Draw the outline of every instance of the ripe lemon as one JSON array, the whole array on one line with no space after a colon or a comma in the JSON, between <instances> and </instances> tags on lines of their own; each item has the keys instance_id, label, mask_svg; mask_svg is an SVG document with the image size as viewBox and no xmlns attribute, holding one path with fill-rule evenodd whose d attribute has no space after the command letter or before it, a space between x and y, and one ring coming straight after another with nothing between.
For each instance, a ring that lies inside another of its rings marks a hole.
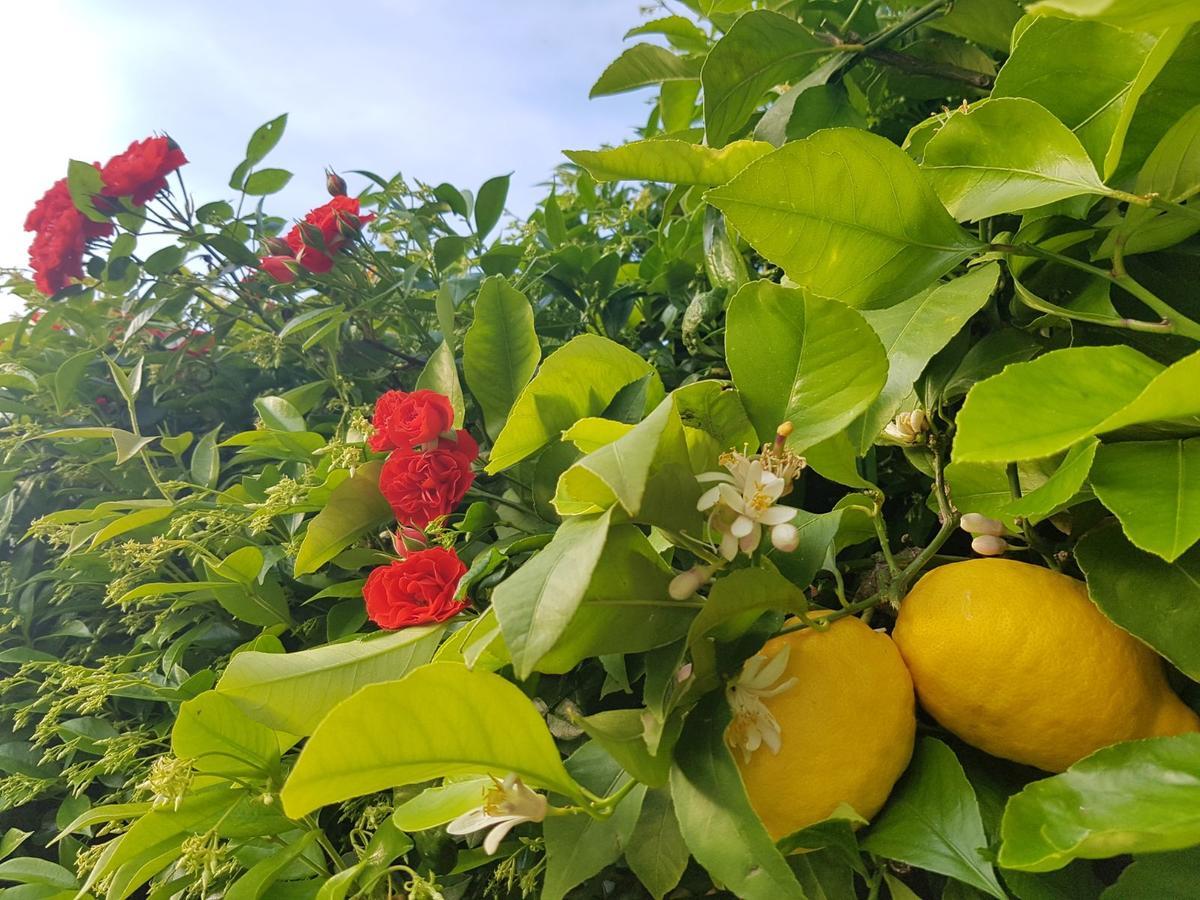
<instances>
[{"instance_id":1,"label":"ripe lemon","mask_svg":"<svg viewBox=\"0 0 1200 900\"><path fill-rule=\"evenodd\" d=\"M1109 621L1090 601L1084 583L1044 568L1005 559L979 559L942 566L923 576L902 603L893 637L910 671L922 705L948 730L990 754L1058 773L1097 749L1121 741L1200 730L1200 718L1171 691L1158 654Z\"/></svg>"},{"instance_id":2,"label":"ripe lemon","mask_svg":"<svg viewBox=\"0 0 1200 900\"><path fill-rule=\"evenodd\" d=\"M772 638L743 671L743 677L728 690L735 717L727 734L751 803L774 841L828 817L844 802L868 820L878 812L912 756L915 733L915 701L911 679L893 642L887 635L876 632L856 617L835 620L826 631L808 629ZM763 745L747 751L747 734L757 702L768 711L778 729ZM746 686L746 675L756 669L765 673L772 683ZM777 739L777 752L770 746Z\"/></svg>"}]
</instances>

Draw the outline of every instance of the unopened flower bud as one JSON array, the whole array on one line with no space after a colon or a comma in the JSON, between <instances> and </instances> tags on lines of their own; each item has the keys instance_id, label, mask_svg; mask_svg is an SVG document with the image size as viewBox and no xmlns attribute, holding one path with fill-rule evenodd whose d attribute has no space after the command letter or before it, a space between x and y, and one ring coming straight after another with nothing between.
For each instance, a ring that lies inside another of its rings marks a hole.
<instances>
[{"instance_id":1,"label":"unopened flower bud","mask_svg":"<svg viewBox=\"0 0 1200 900\"><path fill-rule=\"evenodd\" d=\"M911 445L919 442L928 427L928 419L923 410L918 409L898 414L884 429L884 435L897 443Z\"/></svg>"},{"instance_id":2,"label":"unopened flower bud","mask_svg":"<svg viewBox=\"0 0 1200 900\"><path fill-rule=\"evenodd\" d=\"M795 551L799 544L800 534L798 529L789 522L772 527L771 532L771 540L774 547L778 550L789 553Z\"/></svg>"},{"instance_id":3,"label":"unopened flower bud","mask_svg":"<svg viewBox=\"0 0 1200 900\"><path fill-rule=\"evenodd\" d=\"M401 558L405 558L412 552L424 549L428 546L425 533L413 527L400 525L391 535L392 542L395 553Z\"/></svg>"},{"instance_id":4,"label":"unopened flower bud","mask_svg":"<svg viewBox=\"0 0 1200 900\"><path fill-rule=\"evenodd\" d=\"M330 195L334 197L345 196L347 192L347 185L344 179L331 169L326 169L326 186Z\"/></svg>"},{"instance_id":5,"label":"unopened flower bud","mask_svg":"<svg viewBox=\"0 0 1200 900\"><path fill-rule=\"evenodd\" d=\"M301 237L302 245L320 250L325 249L325 239L321 228L311 223L305 222L301 222L298 226Z\"/></svg>"},{"instance_id":6,"label":"unopened flower bud","mask_svg":"<svg viewBox=\"0 0 1200 900\"><path fill-rule=\"evenodd\" d=\"M971 546L973 551L982 556L999 556L1004 554L1010 547L1005 540L999 536L987 534L981 534L973 539Z\"/></svg>"},{"instance_id":7,"label":"unopened flower bud","mask_svg":"<svg viewBox=\"0 0 1200 900\"><path fill-rule=\"evenodd\" d=\"M1005 532L1005 528L1001 521L976 513L969 513L961 517L960 524L961 529L973 535L1002 536Z\"/></svg>"},{"instance_id":8,"label":"unopened flower bud","mask_svg":"<svg viewBox=\"0 0 1200 900\"><path fill-rule=\"evenodd\" d=\"M286 241L277 237L268 237L263 240L263 246L267 255L282 256L289 256L293 255L293 251Z\"/></svg>"},{"instance_id":9,"label":"unopened flower bud","mask_svg":"<svg viewBox=\"0 0 1200 900\"><path fill-rule=\"evenodd\" d=\"M676 600L684 600L695 594L697 590L709 580L713 571L712 567L696 566L676 576L670 583L668 590L669 596Z\"/></svg>"}]
</instances>

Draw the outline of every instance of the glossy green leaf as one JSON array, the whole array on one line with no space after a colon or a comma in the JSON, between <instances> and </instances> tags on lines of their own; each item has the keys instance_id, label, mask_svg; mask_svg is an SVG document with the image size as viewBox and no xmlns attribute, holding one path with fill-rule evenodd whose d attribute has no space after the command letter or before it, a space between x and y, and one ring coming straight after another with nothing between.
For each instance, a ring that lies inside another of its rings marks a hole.
<instances>
[{"instance_id":1,"label":"glossy green leaf","mask_svg":"<svg viewBox=\"0 0 1200 900\"><path fill-rule=\"evenodd\" d=\"M190 463L190 472L193 480L198 484L204 487L215 487L220 473L220 458L217 446L221 426L218 425L201 436L192 452Z\"/></svg>"},{"instance_id":2,"label":"glossy green leaf","mask_svg":"<svg viewBox=\"0 0 1200 900\"><path fill-rule=\"evenodd\" d=\"M728 184L707 192L706 199L724 212L729 222L763 255L780 266L794 282L822 296L833 297L852 306L884 306L903 300L929 285L981 246L979 241L958 226L944 208L914 162L902 150L883 138L856 129L834 128L788 144L751 164Z\"/></svg>"},{"instance_id":3,"label":"glossy green leaf","mask_svg":"<svg viewBox=\"0 0 1200 900\"><path fill-rule=\"evenodd\" d=\"M576 337L547 357L534 377L519 395L490 453L486 471L491 474L504 470L532 454L560 436L561 432L582 418L602 414L620 389L648 375L656 382L658 377L647 363L630 350L597 335L585 334Z\"/></svg>"},{"instance_id":4,"label":"glossy green leaf","mask_svg":"<svg viewBox=\"0 0 1200 900\"><path fill-rule=\"evenodd\" d=\"M294 569L296 576L314 572L363 535L391 521L394 517L390 507L379 491L378 482L381 463L369 462L357 468L353 475L335 488L324 509L311 520L296 557Z\"/></svg>"},{"instance_id":5,"label":"glossy green leaf","mask_svg":"<svg viewBox=\"0 0 1200 900\"><path fill-rule=\"evenodd\" d=\"M1164 369L1129 346L1077 347L1051 352L1031 361L1008 366L1003 372L973 386L957 419L958 432L954 444L954 460L966 462L1010 461L1036 458L1062 451L1085 438L1109 429Z\"/></svg>"},{"instance_id":6,"label":"glossy green leaf","mask_svg":"<svg viewBox=\"0 0 1200 900\"><path fill-rule=\"evenodd\" d=\"M1087 533L1077 544L1075 555L1086 577L1090 597L1107 617L1151 646L1191 678L1200 681L1200 648L1195 639L1200 623L1200 549L1193 549L1170 564L1133 546L1115 523L1109 523Z\"/></svg>"},{"instance_id":7,"label":"glossy green leaf","mask_svg":"<svg viewBox=\"0 0 1200 900\"><path fill-rule=\"evenodd\" d=\"M1040 0L1027 8L1033 14L1058 16L1063 15L1102 21L1133 31L1152 31L1177 25L1186 25L1200 20L1200 7L1192 0L1109 0Z\"/></svg>"},{"instance_id":8,"label":"glossy green leaf","mask_svg":"<svg viewBox=\"0 0 1200 900\"><path fill-rule=\"evenodd\" d=\"M738 393L725 383L714 380L701 380L683 386L672 392L676 407L685 427L697 429L707 434L723 449L753 445L757 442L757 435Z\"/></svg>"},{"instance_id":9,"label":"glossy green leaf","mask_svg":"<svg viewBox=\"0 0 1200 900\"><path fill-rule=\"evenodd\" d=\"M612 510L596 516L578 516L567 519L559 528L550 543L495 589L492 600L517 676L526 679L564 633L582 601L606 541Z\"/></svg>"},{"instance_id":10,"label":"glossy green leaf","mask_svg":"<svg viewBox=\"0 0 1200 900\"><path fill-rule=\"evenodd\" d=\"M223 900L260 900L272 885L278 882L289 867L302 856L316 843L318 832L310 830L297 840L292 841L285 846L251 866L248 870L228 887L223 896Z\"/></svg>"},{"instance_id":11,"label":"glossy green leaf","mask_svg":"<svg viewBox=\"0 0 1200 900\"><path fill-rule=\"evenodd\" d=\"M576 720L585 733L601 746L635 779L657 789L666 785L671 763L669 752L661 748L657 754L651 754L646 743L646 709L618 709L602 711Z\"/></svg>"},{"instance_id":12,"label":"glossy green leaf","mask_svg":"<svg viewBox=\"0 0 1200 900\"><path fill-rule=\"evenodd\" d=\"M636 180L661 181L677 184L714 186L726 183L748 165L774 149L769 143L747 140L737 141L719 149L678 140L655 139L634 142L613 148L596 151L578 150L564 152L566 156L584 168L598 181Z\"/></svg>"},{"instance_id":13,"label":"glossy green leaf","mask_svg":"<svg viewBox=\"0 0 1200 900\"><path fill-rule=\"evenodd\" d=\"M590 98L615 94L669 81L696 79L700 73L699 65L696 61L679 56L662 47L646 43L639 43L627 49L612 63L604 71L588 93Z\"/></svg>"},{"instance_id":14,"label":"glossy green leaf","mask_svg":"<svg viewBox=\"0 0 1200 900\"><path fill-rule=\"evenodd\" d=\"M248 717L232 699L210 689L182 704L171 732L171 750L179 758L193 760L197 771L232 776L260 776L272 773L279 761L279 741L271 729Z\"/></svg>"},{"instance_id":15,"label":"glossy green leaf","mask_svg":"<svg viewBox=\"0 0 1200 900\"><path fill-rule=\"evenodd\" d=\"M878 337L860 313L838 302L764 281L748 283L733 297L727 313L726 354L731 375L761 440L771 440L780 424L788 420L793 426L788 445L801 451L844 429L876 399L887 378L887 357Z\"/></svg>"},{"instance_id":16,"label":"glossy green leaf","mask_svg":"<svg viewBox=\"0 0 1200 900\"><path fill-rule=\"evenodd\" d=\"M1006 896L984 851L987 843L975 793L952 750L940 741L927 737L920 741L906 775L894 791L884 811L874 823L862 843L869 852L957 879L1001 900Z\"/></svg>"},{"instance_id":17,"label":"glossy green leaf","mask_svg":"<svg viewBox=\"0 0 1200 900\"><path fill-rule=\"evenodd\" d=\"M292 404L280 397L275 396L259 397L254 402L254 407L268 429L292 432L302 432L306 430L303 416L298 412Z\"/></svg>"},{"instance_id":18,"label":"glossy green leaf","mask_svg":"<svg viewBox=\"0 0 1200 900\"><path fill-rule=\"evenodd\" d=\"M1126 535L1134 545L1172 562L1200 539L1200 437L1186 440L1145 441L1105 444L1098 449L1091 473L1091 485L1097 496L1119 519Z\"/></svg>"},{"instance_id":19,"label":"glossy green leaf","mask_svg":"<svg viewBox=\"0 0 1200 900\"><path fill-rule=\"evenodd\" d=\"M463 424L465 405L453 352L447 340L443 340L430 356L415 383L417 389L431 390L444 395L450 399L454 415L454 427L458 428Z\"/></svg>"},{"instance_id":20,"label":"glossy green leaf","mask_svg":"<svg viewBox=\"0 0 1200 900\"><path fill-rule=\"evenodd\" d=\"M477 235L481 240L489 234L500 220L507 199L511 175L495 176L484 182L481 186L476 197L474 213Z\"/></svg>"},{"instance_id":21,"label":"glossy green leaf","mask_svg":"<svg viewBox=\"0 0 1200 900\"><path fill-rule=\"evenodd\" d=\"M1031 783L1008 801L1002 822L998 864L1004 868L1041 872L1061 868L1074 858L1106 858L1128 853L1158 853L1186 848L1200 843L1200 821L1194 813L1200 802L1200 733L1120 743L1095 752L1061 774Z\"/></svg>"},{"instance_id":22,"label":"glossy green leaf","mask_svg":"<svg viewBox=\"0 0 1200 900\"><path fill-rule=\"evenodd\" d=\"M1082 490L1092 466L1099 443L1095 438L1088 438L1073 446L1048 478L1032 489L1026 490L1022 479L1023 492L1021 498L1010 502L1003 510L1007 516L1020 517L1036 524L1064 507Z\"/></svg>"},{"instance_id":23,"label":"glossy green leaf","mask_svg":"<svg viewBox=\"0 0 1200 900\"><path fill-rule=\"evenodd\" d=\"M43 885L49 888L57 888L63 890L76 889L78 884L73 873L62 866L45 859L33 857L16 857L0 863L0 882L12 882L25 885ZM11 889L5 889L4 893L16 892ZM55 896L48 893L41 896Z\"/></svg>"},{"instance_id":24,"label":"glossy green leaf","mask_svg":"<svg viewBox=\"0 0 1200 900\"><path fill-rule=\"evenodd\" d=\"M862 416L849 427L860 455L865 454L876 438L896 413L929 362L987 301L997 286L1000 270L994 263L972 269L968 274L925 291L901 303L883 310L864 310L863 316L882 342L888 361L887 380L882 390Z\"/></svg>"},{"instance_id":25,"label":"glossy green leaf","mask_svg":"<svg viewBox=\"0 0 1200 900\"><path fill-rule=\"evenodd\" d=\"M742 781L723 738L730 714L722 692L718 691L705 698L689 715L677 749L676 763L671 773L671 793L681 835L692 854L713 878L736 896L745 900L806 900L805 893L750 806Z\"/></svg>"},{"instance_id":26,"label":"glossy green leaf","mask_svg":"<svg viewBox=\"0 0 1200 900\"><path fill-rule=\"evenodd\" d=\"M1048 110L1029 99L1004 97L984 101L954 113L925 146L922 168L947 209L958 219L976 220L999 214L1033 208L1083 194L1108 194L1080 140Z\"/></svg>"},{"instance_id":27,"label":"glossy green leaf","mask_svg":"<svg viewBox=\"0 0 1200 900\"><path fill-rule=\"evenodd\" d=\"M580 791L565 769L545 723L529 699L514 685L498 676L451 663L434 663L418 668L401 680L366 686L334 708L318 726L304 748L279 796L286 814L296 819L322 806L393 787L457 775L488 774L501 778L515 773L532 786L552 789L575 801L580 798ZM402 722L409 739L396 740L396 724Z\"/></svg>"},{"instance_id":28,"label":"glossy green leaf","mask_svg":"<svg viewBox=\"0 0 1200 900\"><path fill-rule=\"evenodd\" d=\"M276 146L283 135L287 125L288 115L285 113L265 123L257 128L249 140L246 151L246 161L251 165L258 163ZM230 185L238 190L242 185Z\"/></svg>"},{"instance_id":29,"label":"glossy green leaf","mask_svg":"<svg viewBox=\"0 0 1200 900\"><path fill-rule=\"evenodd\" d=\"M1139 194L1155 193L1167 200L1176 202L1189 199L1200 192L1200 124L1200 106L1195 106L1179 119L1156 145L1138 175L1135 188Z\"/></svg>"},{"instance_id":30,"label":"glossy green leaf","mask_svg":"<svg viewBox=\"0 0 1200 900\"><path fill-rule=\"evenodd\" d=\"M768 90L776 85L800 78L815 67L831 48L794 19L768 10L753 10L738 18L707 54L701 74L704 97L704 117L708 144L715 147L723 146L749 118Z\"/></svg>"},{"instance_id":31,"label":"glossy green leaf","mask_svg":"<svg viewBox=\"0 0 1200 900\"><path fill-rule=\"evenodd\" d=\"M428 662L437 646L442 630L441 626L423 626L366 636L359 639L285 654L245 651L233 656L217 684L216 690L233 701L251 718L276 730L296 735L309 735L332 708L366 685L395 679Z\"/></svg>"},{"instance_id":32,"label":"glossy green leaf","mask_svg":"<svg viewBox=\"0 0 1200 900\"><path fill-rule=\"evenodd\" d=\"M499 434L511 408L532 377L541 355L532 308L524 294L514 288L501 276L493 276L483 281L475 302L472 323L463 340L463 370L467 385L482 411L488 433L494 437Z\"/></svg>"},{"instance_id":33,"label":"glossy green leaf","mask_svg":"<svg viewBox=\"0 0 1200 900\"><path fill-rule=\"evenodd\" d=\"M651 789L646 792L639 817L625 852L626 863L653 898L659 900L678 884L688 864L690 853L682 838L670 793L665 789Z\"/></svg>"},{"instance_id":34,"label":"glossy green leaf","mask_svg":"<svg viewBox=\"0 0 1200 900\"><path fill-rule=\"evenodd\" d=\"M416 796L397 807L392 817L393 824L402 831L410 832L426 830L440 826L481 805L488 791L495 786L491 778L470 778L459 781L452 781L426 789Z\"/></svg>"},{"instance_id":35,"label":"glossy green leaf","mask_svg":"<svg viewBox=\"0 0 1200 900\"><path fill-rule=\"evenodd\" d=\"M1186 897L1200 882L1200 846L1168 853L1142 855L1135 858L1134 862L1123 870L1117 881L1103 892L1100 900L1146 900L1152 898Z\"/></svg>"},{"instance_id":36,"label":"glossy green leaf","mask_svg":"<svg viewBox=\"0 0 1200 900\"><path fill-rule=\"evenodd\" d=\"M999 72L993 90L992 97L1024 97L1042 105L1076 134L1104 179L1113 173L1121 156L1125 137L1140 97L1170 57L1184 35L1181 28L1158 34L1129 32L1100 22L1040 16L1021 30L1011 55Z\"/></svg>"}]
</instances>

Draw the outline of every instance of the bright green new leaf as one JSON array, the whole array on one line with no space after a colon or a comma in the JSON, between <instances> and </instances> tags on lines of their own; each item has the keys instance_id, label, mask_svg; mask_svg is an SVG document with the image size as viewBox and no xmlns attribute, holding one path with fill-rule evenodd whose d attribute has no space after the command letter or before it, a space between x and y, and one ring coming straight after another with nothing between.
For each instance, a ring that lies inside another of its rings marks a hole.
<instances>
[{"instance_id":1,"label":"bright green new leaf","mask_svg":"<svg viewBox=\"0 0 1200 900\"><path fill-rule=\"evenodd\" d=\"M61 897L63 892L68 896L72 896L78 887L74 874L63 866L45 859L34 857L17 857L0 863L0 882L13 882L24 885L43 886L47 890L37 893L27 892L21 896L41 898L46 897ZM15 895L17 889L10 888L3 891Z\"/></svg>"},{"instance_id":2,"label":"bright green new leaf","mask_svg":"<svg viewBox=\"0 0 1200 900\"><path fill-rule=\"evenodd\" d=\"M627 49L612 63L604 71L588 93L590 98L620 93L664 82L696 79L700 73L699 62L679 56L662 47L646 43L639 43Z\"/></svg>"},{"instance_id":3,"label":"bright green new leaf","mask_svg":"<svg viewBox=\"0 0 1200 900\"><path fill-rule=\"evenodd\" d=\"M723 738L730 711L721 691L710 694L690 713L677 749L676 763L671 772L671 793L681 835L692 855L715 879L736 896L745 900L806 900L806 895L751 807L740 776Z\"/></svg>"},{"instance_id":4,"label":"bright green new leaf","mask_svg":"<svg viewBox=\"0 0 1200 900\"><path fill-rule=\"evenodd\" d=\"M560 527L549 544L497 587L492 596L492 605L495 610L518 677L524 679L532 673L542 657L551 651L568 626L582 601L606 541L611 517L611 510L596 516L578 516L567 519Z\"/></svg>"},{"instance_id":5,"label":"bright green new leaf","mask_svg":"<svg viewBox=\"0 0 1200 900\"><path fill-rule=\"evenodd\" d=\"M1046 456L1062 451L1086 437L1108 430L1164 369L1131 347L1118 345L1102 347L1076 347L1050 352L1031 361L1008 366L1003 372L973 386L957 419L958 430L953 451L955 461L978 462L1023 460Z\"/></svg>"},{"instance_id":6,"label":"bright green new leaf","mask_svg":"<svg viewBox=\"0 0 1200 900\"><path fill-rule=\"evenodd\" d=\"M1179 360L1157 374L1139 395L1129 404L1103 423L1103 431L1110 431L1141 423L1181 421L1189 428L1200 429L1200 393L1193 389L1200 378L1200 351Z\"/></svg>"},{"instance_id":7,"label":"bright green new leaf","mask_svg":"<svg viewBox=\"0 0 1200 900\"><path fill-rule=\"evenodd\" d=\"M1200 733L1120 743L1100 750L1072 766L1065 773L1031 783L1008 801L1002 823L998 864L1004 868L1041 872L1061 868L1074 858L1107 858L1128 853L1155 853L1181 849L1200 843L1200 821L1195 812L1200 804Z\"/></svg>"},{"instance_id":8,"label":"bright green new leaf","mask_svg":"<svg viewBox=\"0 0 1200 900\"><path fill-rule=\"evenodd\" d=\"M397 807L392 817L393 825L405 832L421 831L440 826L481 805L488 791L495 786L491 778L470 778L459 781L452 781L426 789L416 796Z\"/></svg>"},{"instance_id":9,"label":"bright green new leaf","mask_svg":"<svg viewBox=\"0 0 1200 900\"><path fill-rule=\"evenodd\" d=\"M704 97L704 114L707 142L714 147L723 146L750 117L767 91L776 85L797 79L808 73L832 50L793 18L767 10L753 10L738 18L706 56L701 74Z\"/></svg>"},{"instance_id":10,"label":"bright green new leaf","mask_svg":"<svg viewBox=\"0 0 1200 900\"><path fill-rule=\"evenodd\" d=\"M424 626L366 636L359 639L285 654L245 651L232 657L216 687L217 692L230 698L251 718L276 730L300 736L311 734L327 712L365 685L395 679L424 664L432 657L442 631L441 626Z\"/></svg>"},{"instance_id":11,"label":"bright green new leaf","mask_svg":"<svg viewBox=\"0 0 1200 900\"><path fill-rule=\"evenodd\" d=\"M231 776L260 776L271 774L278 765L280 750L279 741L272 729L248 717L232 699L212 689L182 704L171 732L171 749L177 758L193 760L196 771Z\"/></svg>"},{"instance_id":12,"label":"bright green new leaf","mask_svg":"<svg viewBox=\"0 0 1200 900\"><path fill-rule=\"evenodd\" d=\"M1036 207L1082 194L1107 194L1110 190L1103 184L1079 138L1045 108L1030 100L1015 97L986 100L954 113L925 146L922 168L947 209L958 219L973 220Z\"/></svg>"},{"instance_id":13,"label":"bright green new leaf","mask_svg":"<svg viewBox=\"0 0 1200 900\"><path fill-rule=\"evenodd\" d=\"M584 334L576 337L547 357L535 376L521 392L490 453L486 471L491 474L504 470L544 447L581 418L600 415L622 388L648 375L656 389L652 393L654 406L661 397L661 384L653 368L633 352L608 339L592 334Z\"/></svg>"},{"instance_id":14,"label":"bright green new leaf","mask_svg":"<svg viewBox=\"0 0 1200 900\"><path fill-rule=\"evenodd\" d=\"M1200 539L1200 437L1186 440L1145 441L1105 444L1098 449L1091 473L1091 485L1097 496L1117 517L1130 541L1136 546L1172 562Z\"/></svg>"},{"instance_id":15,"label":"bright green new leaf","mask_svg":"<svg viewBox=\"0 0 1200 900\"><path fill-rule=\"evenodd\" d=\"M1022 478L1023 493L1020 499L1013 500L1004 507L1004 515L1024 518L1035 524L1050 516L1067 505L1083 488L1093 463L1099 443L1095 438L1088 438L1073 446L1050 476L1043 481L1043 473L1037 473L1038 485L1027 490Z\"/></svg>"},{"instance_id":16,"label":"bright green new leaf","mask_svg":"<svg viewBox=\"0 0 1200 900\"><path fill-rule=\"evenodd\" d=\"M835 298L852 306L884 306L906 299L933 282L983 245L953 221L912 159L888 140L857 129L833 128L785 145L750 165L726 185L707 192L706 199L725 213L730 223L764 256L781 266L794 282L820 295Z\"/></svg>"},{"instance_id":17,"label":"bright green new leaf","mask_svg":"<svg viewBox=\"0 0 1200 900\"><path fill-rule=\"evenodd\" d=\"M651 789L646 792L640 815L625 853L626 862L653 898L659 900L680 882L691 854L681 835L670 793L665 789Z\"/></svg>"},{"instance_id":18,"label":"bright green new leaf","mask_svg":"<svg viewBox=\"0 0 1200 900\"><path fill-rule=\"evenodd\" d=\"M333 492L325 507L310 521L295 560L295 575L313 573L364 534L391 521L393 516L390 506L379 491L378 482L381 463L369 462L357 468L352 476L341 483Z\"/></svg>"},{"instance_id":19,"label":"bright green new leaf","mask_svg":"<svg viewBox=\"0 0 1200 900\"><path fill-rule=\"evenodd\" d=\"M320 724L304 748L280 794L285 813L296 819L322 806L393 787L459 775L518 775L530 786L548 788L578 802L581 791L568 774L540 713L517 687L495 674L471 671L455 663L432 663L417 669L398 681L369 685L335 707Z\"/></svg>"},{"instance_id":20,"label":"bright green new leaf","mask_svg":"<svg viewBox=\"0 0 1200 900\"><path fill-rule=\"evenodd\" d=\"M1182 555L1171 564L1138 549L1129 542L1115 523L1109 523L1087 533L1075 548L1076 557L1086 576L1090 598L1116 624L1151 646L1194 680L1200 680L1200 649L1195 638L1200 628L1200 550L1195 549Z\"/></svg>"},{"instance_id":21,"label":"bright green new leaf","mask_svg":"<svg viewBox=\"0 0 1200 900\"><path fill-rule=\"evenodd\" d=\"M636 180L661 181L676 184L714 186L726 183L748 165L774 149L769 143L742 139L719 149L672 139L655 139L635 142L600 151L564 150L565 155L584 168L598 181Z\"/></svg>"},{"instance_id":22,"label":"bright green new leaf","mask_svg":"<svg viewBox=\"0 0 1200 900\"><path fill-rule=\"evenodd\" d=\"M260 900L271 886L280 880L290 866L303 856L316 842L319 832L310 830L298 839L290 842L285 846L254 864L240 877L228 887L223 895L223 900Z\"/></svg>"},{"instance_id":23,"label":"bright green new leaf","mask_svg":"<svg viewBox=\"0 0 1200 900\"><path fill-rule=\"evenodd\" d=\"M862 843L869 852L955 878L1001 900L1007 898L984 851L987 843L975 793L952 750L939 740L924 737L920 742L905 777L894 791L885 810L874 823Z\"/></svg>"},{"instance_id":24,"label":"bright green new leaf","mask_svg":"<svg viewBox=\"0 0 1200 900\"><path fill-rule=\"evenodd\" d=\"M878 337L860 313L836 301L760 280L746 285L733 297L727 313L726 352L730 373L761 440L770 441L781 423L790 421L794 427L787 444L800 451L838 433L869 407L885 384L888 367L886 355Z\"/></svg>"},{"instance_id":25,"label":"bright green new leaf","mask_svg":"<svg viewBox=\"0 0 1200 900\"><path fill-rule=\"evenodd\" d=\"M514 402L533 376L541 354L531 305L523 293L513 288L502 276L493 276L483 281L475 302L472 323L463 340L463 370L467 385L482 410L488 434L494 437L499 434Z\"/></svg>"},{"instance_id":26,"label":"bright green new leaf","mask_svg":"<svg viewBox=\"0 0 1200 900\"><path fill-rule=\"evenodd\" d=\"M753 446L757 443L757 435L738 393L727 383L711 380L701 380L682 386L671 393L684 426L702 431L711 437L722 449L741 448L746 445Z\"/></svg>"},{"instance_id":27,"label":"bright green new leaf","mask_svg":"<svg viewBox=\"0 0 1200 900\"><path fill-rule=\"evenodd\" d=\"M901 303L883 310L863 310L863 316L882 342L888 361L887 382L863 415L850 426L850 432L857 445L859 455L865 454L876 438L896 413L928 363L987 301L997 286L1000 270L996 264L989 264L972 269L968 274L925 291Z\"/></svg>"},{"instance_id":28,"label":"bright green new leaf","mask_svg":"<svg viewBox=\"0 0 1200 900\"><path fill-rule=\"evenodd\" d=\"M1106 22L1131 31L1154 31L1172 26L1189 24L1200 20L1200 6L1193 0L1042 0L1027 7L1032 14L1054 16L1063 15Z\"/></svg>"},{"instance_id":29,"label":"bright green new leaf","mask_svg":"<svg viewBox=\"0 0 1200 900\"><path fill-rule=\"evenodd\" d=\"M415 383L415 388L433 391L449 397L454 414L454 427L458 428L462 426L464 415L464 400L453 352L447 340L443 340L430 356Z\"/></svg>"}]
</instances>

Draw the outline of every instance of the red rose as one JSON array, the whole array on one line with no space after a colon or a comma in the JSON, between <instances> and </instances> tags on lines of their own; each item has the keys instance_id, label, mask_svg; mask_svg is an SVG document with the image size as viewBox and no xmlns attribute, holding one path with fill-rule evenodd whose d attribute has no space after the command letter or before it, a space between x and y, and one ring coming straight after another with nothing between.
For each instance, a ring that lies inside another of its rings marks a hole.
<instances>
[{"instance_id":1,"label":"red rose","mask_svg":"<svg viewBox=\"0 0 1200 900\"><path fill-rule=\"evenodd\" d=\"M442 394L428 390L418 390L410 393L391 389L377 399L372 424L376 432L369 440L370 449L380 452L398 449L409 449L417 445L437 440L440 435L452 428L454 414L450 399Z\"/></svg>"},{"instance_id":2,"label":"red rose","mask_svg":"<svg viewBox=\"0 0 1200 900\"><path fill-rule=\"evenodd\" d=\"M130 196L133 205L143 205L167 186L166 176L188 162L180 147L166 136L149 138L131 143L127 150L111 159L100 171L105 185L102 194L112 197Z\"/></svg>"},{"instance_id":3,"label":"red rose","mask_svg":"<svg viewBox=\"0 0 1200 900\"><path fill-rule=\"evenodd\" d=\"M452 550L435 547L413 553L404 559L373 570L367 578L363 591L368 617L382 628L395 629L447 620L466 607L468 602L454 600L458 583L467 568Z\"/></svg>"},{"instance_id":4,"label":"red rose","mask_svg":"<svg viewBox=\"0 0 1200 900\"><path fill-rule=\"evenodd\" d=\"M289 258L278 254L262 258L261 267L282 283L290 283L295 277L294 267L298 265L311 272L319 274L331 271L333 264L333 256L345 243L347 239L357 234L364 224L373 220L375 215L360 215L360 204L357 198L338 196L322 206L310 211L303 222L295 225L283 240L291 252L295 264L289 269L283 263Z\"/></svg>"},{"instance_id":5,"label":"red rose","mask_svg":"<svg viewBox=\"0 0 1200 900\"><path fill-rule=\"evenodd\" d=\"M83 274L82 259L88 242L112 233L112 224L92 222L77 210L70 196L66 179L61 179L52 186L35 205L25 219L24 230L36 232L29 250L30 265L35 273L35 284L43 294L52 295L66 287L71 278L81 278Z\"/></svg>"},{"instance_id":6,"label":"red rose","mask_svg":"<svg viewBox=\"0 0 1200 900\"><path fill-rule=\"evenodd\" d=\"M478 445L465 430L458 430L456 440L440 439L436 448L425 451L414 451L402 448L393 451L382 467L379 484L381 492L392 508L398 522L404 525L423 528L436 519L450 514L462 500L475 478L470 465L478 454Z\"/></svg>"},{"instance_id":7,"label":"red rose","mask_svg":"<svg viewBox=\"0 0 1200 900\"><path fill-rule=\"evenodd\" d=\"M291 256L283 256L276 255L261 258L260 263L262 269L281 283L287 284L295 280L298 271L296 262Z\"/></svg>"}]
</instances>

